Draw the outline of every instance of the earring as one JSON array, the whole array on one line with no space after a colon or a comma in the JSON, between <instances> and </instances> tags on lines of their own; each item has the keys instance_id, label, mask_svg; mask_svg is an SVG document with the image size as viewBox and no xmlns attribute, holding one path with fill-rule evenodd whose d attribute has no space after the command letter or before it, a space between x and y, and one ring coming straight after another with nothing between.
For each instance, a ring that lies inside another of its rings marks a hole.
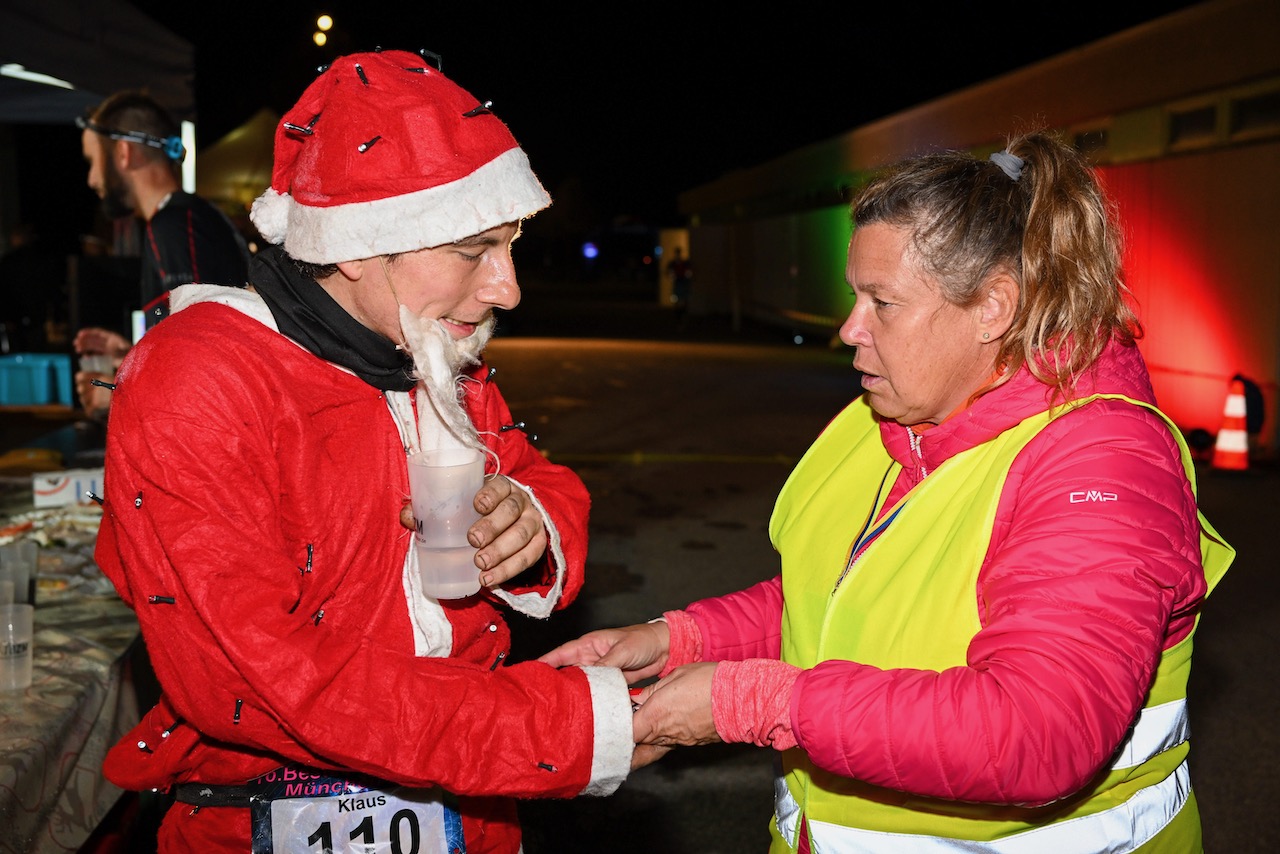
<instances>
[{"instance_id":1,"label":"earring","mask_svg":"<svg viewBox=\"0 0 1280 854\"><path fill-rule=\"evenodd\" d=\"M982 338L984 341L989 339L990 338L990 334L986 332L982 333Z\"/></svg>"}]
</instances>

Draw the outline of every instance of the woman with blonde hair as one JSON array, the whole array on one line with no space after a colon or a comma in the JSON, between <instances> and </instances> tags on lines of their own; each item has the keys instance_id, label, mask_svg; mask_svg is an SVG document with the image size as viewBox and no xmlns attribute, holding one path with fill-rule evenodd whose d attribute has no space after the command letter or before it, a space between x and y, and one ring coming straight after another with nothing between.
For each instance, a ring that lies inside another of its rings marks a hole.
<instances>
[{"instance_id":1,"label":"woman with blonde hair","mask_svg":"<svg viewBox=\"0 0 1280 854\"><path fill-rule=\"evenodd\" d=\"M1192 460L1178 429L1159 411L1137 342L1142 332L1120 277L1120 246L1112 212L1094 174L1078 153L1045 132L1022 135L985 160L960 153L928 154L906 161L872 180L853 201L847 278L857 302L839 334L855 350L864 392L829 424L792 472L776 503L769 532L782 561L779 576L742 591L695 603L649 624L592 632L543 656L548 663L619 665L634 683L656 675L635 715L636 765L655 760L673 745L744 741L780 751L771 851L1198 852L1201 826L1188 775L1187 683L1194 630L1201 605L1235 555L1197 512Z\"/></svg>"}]
</instances>

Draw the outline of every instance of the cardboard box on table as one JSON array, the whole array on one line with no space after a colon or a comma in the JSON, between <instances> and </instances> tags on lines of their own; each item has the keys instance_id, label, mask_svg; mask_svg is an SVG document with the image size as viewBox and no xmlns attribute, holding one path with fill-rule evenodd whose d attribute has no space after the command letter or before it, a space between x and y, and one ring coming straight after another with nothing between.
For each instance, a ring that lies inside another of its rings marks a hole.
<instances>
[{"instance_id":1,"label":"cardboard box on table","mask_svg":"<svg viewBox=\"0 0 1280 854\"><path fill-rule=\"evenodd\" d=\"M91 469L71 469L60 471L39 473L32 475L34 506L38 508L64 506L88 503L92 500L87 493L91 492L100 497L103 493L103 468L93 468Z\"/></svg>"}]
</instances>

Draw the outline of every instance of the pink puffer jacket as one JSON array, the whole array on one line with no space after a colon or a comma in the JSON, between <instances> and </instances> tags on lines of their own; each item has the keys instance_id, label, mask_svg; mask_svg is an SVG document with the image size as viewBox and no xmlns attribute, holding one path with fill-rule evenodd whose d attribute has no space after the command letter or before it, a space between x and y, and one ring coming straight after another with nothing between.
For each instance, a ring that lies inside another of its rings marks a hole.
<instances>
[{"instance_id":1,"label":"pink puffer jacket","mask_svg":"<svg viewBox=\"0 0 1280 854\"><path fill-rule=\"evenodd\" d=\"M1188 635L1207 590L1199 556L1196 503L1169 429L1155 414L1122 401L1095 401L1061 417L1031 442L1013 465L999 504L993 538L973 595L982 626L969 645L966 666L941 673L883 670L847 661L827 661L797 675L790 698L790 725L795 738L817 765L836 774L926 796L980 802L1028 804L1048 802L1076 791L1110 758L1140 708L1162 651ZM1023 369L1011 381L923 435L918 455L912 451L906 428L889 422L881 426L885 446L904 466L886 508L945 460L1044 409L1046 388ZM781 582L778 578L736 593L688 606L700 631L702 660L777 659L780 648ZM1154 403L1148 374L1137 348L1112 345L1080 384L1077 394L1116 393ZM1073 501L1072 496L1093 491L1118 494L1117 502Z\"/></svg>"}]
</instances>

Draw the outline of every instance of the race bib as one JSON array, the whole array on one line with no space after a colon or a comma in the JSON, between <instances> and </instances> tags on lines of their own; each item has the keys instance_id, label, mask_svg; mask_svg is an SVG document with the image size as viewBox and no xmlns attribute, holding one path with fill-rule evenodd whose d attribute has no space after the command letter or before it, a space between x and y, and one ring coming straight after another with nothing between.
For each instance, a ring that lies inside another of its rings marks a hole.
<instances>
[{"instance_id":1,"label":"race bib","mask_svg":"<svg viewBox=\"0 0 1280 854\"><path fill-rule=\"evenodd\" d=\"M251 806L253 826L253 854L466 854L460 816L441 789L370 788L349 780L281 769L276 780L259 779L269 784L263 796L255 796Z\"/></svg>"}]
</instances>

